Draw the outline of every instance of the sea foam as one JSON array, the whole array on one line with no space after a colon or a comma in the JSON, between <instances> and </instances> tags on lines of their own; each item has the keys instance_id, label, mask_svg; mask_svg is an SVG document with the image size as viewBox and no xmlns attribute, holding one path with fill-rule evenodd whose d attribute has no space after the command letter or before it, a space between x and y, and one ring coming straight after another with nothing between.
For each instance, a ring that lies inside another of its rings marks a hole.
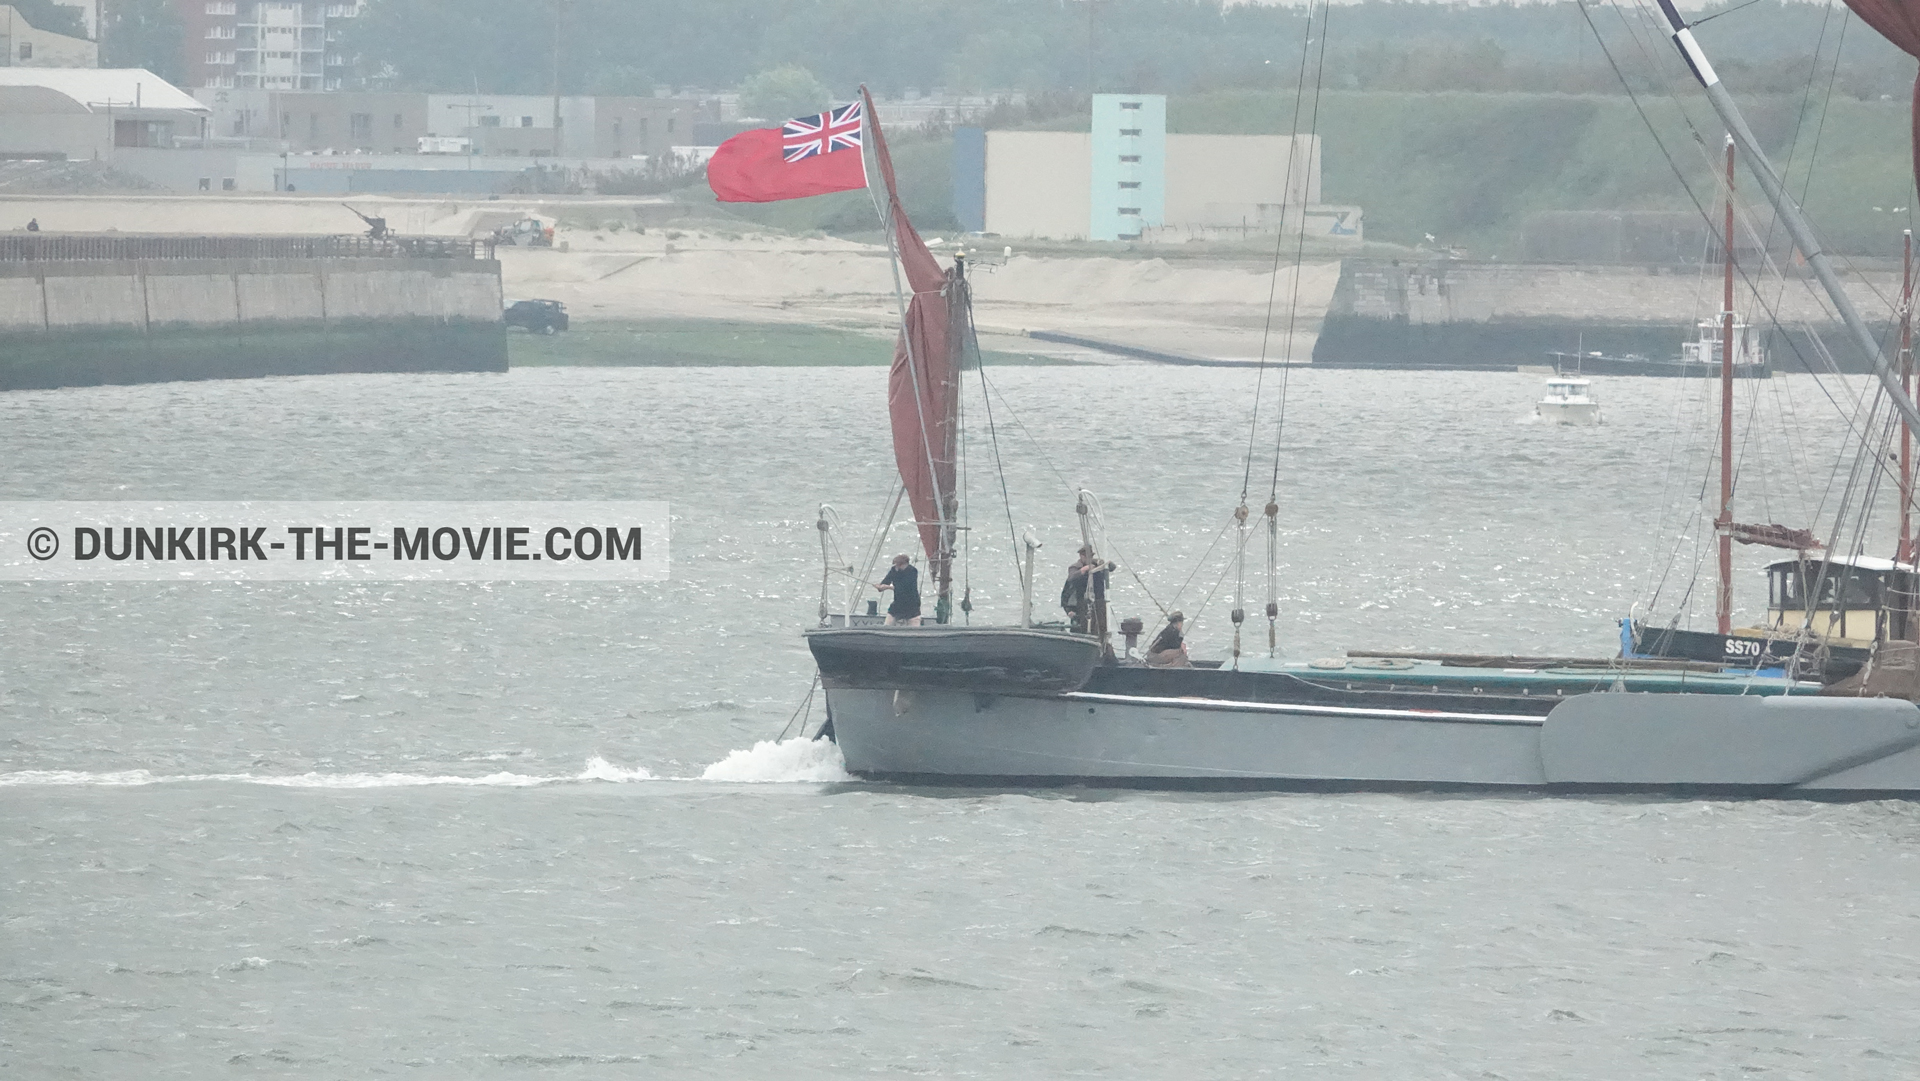
<instances>
[{"instance_id":1,"label":"sea foam","mask_svg":"<svg viewBox=\"0 0 1920 1081\"><path fill-rule=\"evenodd\" d=\"M797 737L781 741L761 741L749 749L732 751L724 760L707 767L700 780L753 783L849 781L853 779L847 771L838 745L830 740Z\"/></svg>"},{"instance_id":2,"label":"sea foam","mask_svg":"<svg viewBox=\"0 0 1920 1081\"><path fill-rule=\"evenodd\" d=\"M243 773L157 774L147 770L113 771L24 771L0 774L0 786L136 786L204 782L258 785L270 787L339 790L449 786L522 788L583 782L620 783L657 780L653 772L643 767L625 767L594 755L578 774L544 775L504 772L473 776L401 772L264 774ZM721 761L708 766L699 777L682 779L737 783L813 783L851 781L838 745L828 740L798 737L780 741L760 741L748 749L734 751Z\"/></svg>"},{"instance_id":3,"label":"sea foam","mask_svg":"<svg viewBox=\"0 0 1920 1081\"><path fill-rule=\"evenodd\" d=\"M595 756L589 760L584 771L575 779L614 782L642 781L654 779L654 775L643 767L626 768L614 764L599 756Z\"/></svg>"},{"instance_id":4,"label":"sea foam","mask_svg":"<svg viewBox=\"0 0 1920 1081\"><path fill-rule=\"evenodd\" d=\"M68 771L28 771L0 774L0 786L129 786L197 782L221 782L292 788L329 789L367 789L442 786L483 787L529 787L576 782L623 782L653 780L653 775L643 767L624 768L596 755L577 774L554 776L499 772L478 776L400 773L307 773L284 775L237 773L158 775L146 770L106 772Z\"/></svg>"}]
</instances>

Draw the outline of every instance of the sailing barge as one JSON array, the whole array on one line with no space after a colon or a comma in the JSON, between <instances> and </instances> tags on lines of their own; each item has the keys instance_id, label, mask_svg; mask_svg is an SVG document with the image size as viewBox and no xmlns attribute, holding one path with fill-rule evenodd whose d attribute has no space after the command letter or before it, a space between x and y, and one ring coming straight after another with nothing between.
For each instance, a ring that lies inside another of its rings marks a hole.
<instances>
[{"instance_id":1,"label":"sailing barge","mask_svg":"<svg viewBox=\"0 0 1920 1081\"><path fill-rule=\"evenodd\" d=\"M837 739L849 771L867 778L920 783L1063 783L1212 787L1704 792L1796 797L1920 795L1920 706L1902 698L1836 697L1791 669L1771 671L1672 657L1582 660L1364 656L1290 665L1239 656L1237 607L1234 663L1152 668L1113 654L1100 581L1095 579L1083 626L1036 628L1031 622L1033 541L1028 541L1023 622L1013 627L959 627L949 624L958 517L955 477L960 369L974 343L964 261L943 270L922 243L902 209L883 137L866 100L867 133L882 177L885 230L908 290L888 391L896 462L938 595L934 626L861 626L853 613L830 614L824 581L820 626L805 633L825 692L828 718L822 734ZM1084 492L1081 535L1091 551Z\"/></svg>"}]
</instances>

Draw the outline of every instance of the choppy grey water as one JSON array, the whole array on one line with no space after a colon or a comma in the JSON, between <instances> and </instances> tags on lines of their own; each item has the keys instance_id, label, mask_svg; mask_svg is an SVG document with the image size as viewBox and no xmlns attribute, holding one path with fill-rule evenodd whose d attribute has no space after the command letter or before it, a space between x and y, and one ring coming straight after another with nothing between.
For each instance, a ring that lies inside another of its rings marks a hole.
<instances>
[{"instance_id":1,"label":"choppy grey water","mask_svg":"<svg viewBox=\"0 0 1920 1081\"><path fill-rule=\"evenodd\" d=\"M1913 804L909 790L838 781L826 746L772 745L812 675L796 633L818 606L817 502L830 501L864 529L891 482L878 369L547 370L496 376L334 377L0 395L0 498L669 499L675 512L672 581L656 585L13 584L0 587L0 1070L21 1077L1253 1076L1546 1078L1911 1077L1920 1072L1920 811ZM1684 602L1706 536L1691 517L1705 474L1708 388L1670 380L1602 380L1608 424L1587 431L1525 424L1541 380L1523 375L1293 373L1281 466L1283 650L1297 658L1351 646L1606 654L1629 607ZM1193 575L1240 495L1252 373L1122 368L1001 370L995 406L1017 526L1033 525L1056 565L1073 549L1071 484L1098 492L1110 545L1136 572L1117 587L1121 612L1152 613L1144 591L1199 616L1198 651L1224 650L1234 575L1203 605L1232 537ZM1757 520L1802 523L1819 513L1845 426L1822 389L1799 377L1745 389L1742 498ZM974 514L969 574L980 617L1017 610L1004 513L987 503ZM1742 551L1741 606L1761 605L1760 553ZM997 488L984 438L967 453L973 490ZM1264 547L1253 541L1246 607L1265 604ZM1272 465L1252 469L1256 514Z\"/></svg>"}]
</instances>

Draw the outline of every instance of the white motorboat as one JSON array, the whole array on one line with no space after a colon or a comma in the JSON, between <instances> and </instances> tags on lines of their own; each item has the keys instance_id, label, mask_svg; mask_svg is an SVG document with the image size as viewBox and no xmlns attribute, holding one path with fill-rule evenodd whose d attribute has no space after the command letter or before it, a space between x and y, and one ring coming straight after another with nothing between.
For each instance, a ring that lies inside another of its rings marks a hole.
<instances>
[{"instance_id":1,"label":"white motorboat","mask_svg":"<svg viewBox=\"0 0 1920 1081\"><path fill-rule=\"evenodd\" d=\"M1536 415L1543 421L1549 423L1583 426L1597 425L1601 422L1599 402L1593 397L1590 381L1579 377L1557 376L1547 381L1546 395L1536 404Z\"/></svg>"}]
</instances>

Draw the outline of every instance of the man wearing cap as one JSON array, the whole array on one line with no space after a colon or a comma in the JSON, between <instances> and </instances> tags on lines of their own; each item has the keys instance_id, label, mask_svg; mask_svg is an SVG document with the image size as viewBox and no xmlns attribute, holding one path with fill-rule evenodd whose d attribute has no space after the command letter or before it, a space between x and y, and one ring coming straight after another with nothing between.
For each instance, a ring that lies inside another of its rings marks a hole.
<instances>
[{"instance_id":1,"label":"man wearing cap","mask_svg":"<svg viewBox=\"0 0 1920 1081\"><path fill-rule=\"evenodd\" d=\"M1168 613L1166 626L1150 645L1145 661L1149 667L1192 667L1185 645L1183 615L1180 611Z\"/></svg>"},{"instance_id":2,"label":"man wearing cap","mask_svg":"<svg viewBox=\"0 0 1920 1081\"><path fill-rule=\"evenodd\" d=\"M1089 625L1090 596L1104 593L1107 580L1109 565L1094 555L1094 550L1089 546L1082 546L1078 552L1078 559L1067 568L1067 577L1061 593L1060 605L1069 615L1070 629L1076 633L1088 633Z\"/></svg>"}]
</instances>

